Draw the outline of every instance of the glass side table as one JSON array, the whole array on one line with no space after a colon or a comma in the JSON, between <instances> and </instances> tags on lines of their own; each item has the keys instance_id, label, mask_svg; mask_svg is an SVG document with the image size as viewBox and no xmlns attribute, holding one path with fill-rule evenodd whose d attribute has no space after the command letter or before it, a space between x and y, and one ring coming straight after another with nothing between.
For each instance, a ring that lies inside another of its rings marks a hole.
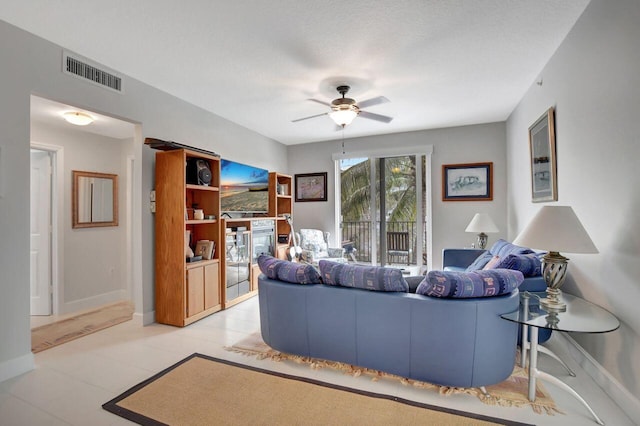
<instances>
[{"instance_id":1,"label":"glass side table","mask_svg":"<svg viewBox=\"0 0 640 426\"><path fill-rule=\"evenodd\" d=\"M542 308L539 303L540 299L546 297L546 293L523 292L520 296L520 308L516 311L501 315L503 319L515 322L522 325L522 335L526 336L528 331L530 335L529 356L529 374L528 395L529 401L535 401L536 379L546 380L569 393L577 399L585 406L600 425L605 425L583 398L572 388L554 376L537 369L538 341L538 329L545 328L565 332L602 333L616 330L620 325L618 319L608 311L581 298L563 292L561 298L566 305L566 311L558 312ZM523 358L526 353L526 345L522 344Z\"/></svg>"}]
</instances>

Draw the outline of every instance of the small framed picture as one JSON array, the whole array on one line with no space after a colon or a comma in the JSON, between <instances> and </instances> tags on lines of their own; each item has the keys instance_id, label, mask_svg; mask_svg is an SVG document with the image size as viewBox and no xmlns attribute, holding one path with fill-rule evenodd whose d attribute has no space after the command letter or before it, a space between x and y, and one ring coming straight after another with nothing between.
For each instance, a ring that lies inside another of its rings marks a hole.
<instances>
[{"instance_id":1,"label":"small framed picture","mask_svg":"<svg viewBox=\"0 0 640 426\"><path fill-rule=\"evenodd\" d=\"M493 162L485 163L451 164L442 166L442 201L491 201L493 198Z\"/></svg>"},{"instance_id":2,"label":"small framed picture","mask_svg":"<svg viewBox=\"0 0 640 426\"><path fill-rule=\"evenodd\" d=\"M322 172L320 173L296 174L295 177L295 202L327 201L327 172Z\"/></svg>"},{"instance_id":3,"label":"small framed picture","mask_svg":"<svg viewBox=\"0 0 640 426\"><path fill-rule=\"evenodd\" d=\"M558 201L556 172L557 174L555 133L554 126L554 108L551 107L529 127L530 162L531 166L532 198L532 202Z\"/></svg>"},{"instance_id":4,"label":"small framed picture","mask_svg":"<svg viewBox=\"0 0 640 426\"><path fill-rule=\"evenodd\" d=\"M215 252L215 245L214 241L206 240L200 240L196 243L195 254L197 256L202 256L202 258L207 260L212 259Z\"/></svg>"}]
</instances>

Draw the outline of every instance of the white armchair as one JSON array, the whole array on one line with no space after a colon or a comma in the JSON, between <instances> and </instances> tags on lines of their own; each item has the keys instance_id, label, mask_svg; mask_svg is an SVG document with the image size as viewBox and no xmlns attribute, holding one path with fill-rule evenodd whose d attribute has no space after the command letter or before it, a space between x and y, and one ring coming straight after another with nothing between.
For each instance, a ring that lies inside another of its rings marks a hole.
<instances>
[{"instance_id":1,"label":"white armchair","mask_svg":"<svg viewBox=\"0 0 640 426\"><path fill-rule=\"evenodd\" d=\"M301 256L303 261L310 263L316 263L321 259L334 261L337 262L346 262L343 248L330 248L328 242L330 233L315 229L300 229L298 234L296 233L297 240L302 250Z\"/></svg>"}]
</instances>

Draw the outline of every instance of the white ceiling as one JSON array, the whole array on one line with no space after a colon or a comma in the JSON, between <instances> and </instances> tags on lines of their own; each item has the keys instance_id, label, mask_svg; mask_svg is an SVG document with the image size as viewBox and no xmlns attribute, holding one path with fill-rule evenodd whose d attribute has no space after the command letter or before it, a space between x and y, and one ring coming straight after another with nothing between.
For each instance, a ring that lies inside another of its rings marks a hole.
<instances>
[{"instance_id":1,"label":"white ceiling","mask_svg":"<svg viewBox=\"0 0 640 426\"><path fill-rule=\"evenodd\" d=\"M343 137L327 115L293 124L293 119L326 112L325 106L306 100L310 97L329 102L338 96L335 86L345 83L353 86L349 96L361 100L383 95L391 101L366 110L395 118L389 125L359 117L344 130L344 137L351 137L501 121L506 119L579 17L590 0L377 0L237 0L233 1L213 0L112 0L107 3L82 0L3 0L0 18L101 64L142 81L282 143L295 144Z\"/></svg>"}]
</instances>

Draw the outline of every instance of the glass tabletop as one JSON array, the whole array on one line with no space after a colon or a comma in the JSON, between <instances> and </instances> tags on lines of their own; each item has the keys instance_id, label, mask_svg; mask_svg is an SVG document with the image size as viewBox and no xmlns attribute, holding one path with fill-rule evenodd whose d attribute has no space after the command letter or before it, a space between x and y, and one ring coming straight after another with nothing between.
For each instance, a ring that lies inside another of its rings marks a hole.
<instances>
[{"instance_id":1,"label":"glass tabletop","mask_svg":"<svg viewBox=\"0 0 640 426\"><path fill-rule=\"evenodd\" d=\"M608 311L579 297L564 293L560 297L567 307L565 312L546 311L539 303L540 299L546 297L546 293L522 292L520 296L520 308L516 311L501 315L503 319L540 328L552 329L561 331L572 332L602 333L616 330L620 325L618 319Z\"/></svg>"}]
</instances>

